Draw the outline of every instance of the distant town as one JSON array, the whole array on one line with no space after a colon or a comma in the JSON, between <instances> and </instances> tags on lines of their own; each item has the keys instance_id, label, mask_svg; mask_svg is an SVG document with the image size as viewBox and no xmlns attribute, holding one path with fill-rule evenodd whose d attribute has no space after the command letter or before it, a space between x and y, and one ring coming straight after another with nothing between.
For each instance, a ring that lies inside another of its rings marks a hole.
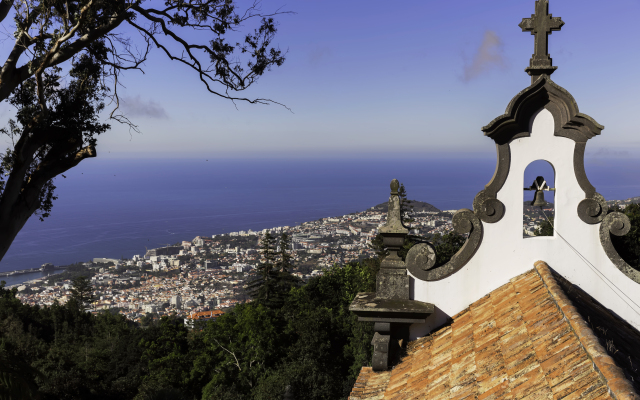
<instances>
[{"instance_id":1,"label":"distant town","mask_svg":"<svg viewBox=\"0 0 640 400\"><path fill-rule=\"evenodd\" d=\"M90 262L64 266L65 272L37 279L17 285L18 296L25 304L49 306L57 302L63 304L71 297L72 278L82 275L89 278L94 288L94 302L89 311L95 313L107 311L121 314L133 321L143 323L164 316L176 316L184 319L186 325L193 326L195 322L215 319L226 310L240 303L251 301L244 286L256 277L256 266L262 261L259 247L262 236L269 231L276 237L285 231L292 239L291 252L294 267L292 273L304 281L321 274L325 268L376 256L370 244L386 220L387 204L383 203L361 212L307 222L294 226L282 226L260 231L242 231L209 236L197 236L192 240L150 250L129 259L95 258ZM412 201L409 211L411 234L425 236L452 232L452 217L456 210L442 211L427 203ZM531 207L525 202L523 220L523 236L531 236L547 218L553 218L553 204L549 203L545 208ZM609 201L610 205L625 206L639 197L622 201ZM40 270L47 272L61 267L45 264Z\"/></svg>"}]
</instances>

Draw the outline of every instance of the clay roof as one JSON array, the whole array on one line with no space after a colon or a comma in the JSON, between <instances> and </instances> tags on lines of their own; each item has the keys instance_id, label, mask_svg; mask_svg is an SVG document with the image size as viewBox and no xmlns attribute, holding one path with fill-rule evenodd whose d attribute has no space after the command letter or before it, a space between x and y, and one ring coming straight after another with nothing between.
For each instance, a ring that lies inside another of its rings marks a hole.
<instances>
[{"instance_id":1,"label":"clay roof","mask_svg":"<svg viewBox=\"0 0 640 400\"><path fill-rule=\"evenodd\" d=\"M218 317L224 314L224 312L220 310L214 310L210 311L207 311L197 312L189 314L186 318L193 319L208 319L216 317Z\"/></svg>"},{"instance_id":2,"label":"clay roof","mask_svg":"<svg viewBox=\"0 0 640 400\"><path fill-rule=\"evenodd\" d=\"M351 393L350 400L459 399L639 399L632 384L598 340L588 324L561 287L548 266L542 262L537 262L534 269L511 280L455 316L452 323L428 336L409 343L406 356L391 371L373 372L370 367L363 367Z\"/></svg>"}]
</instances>

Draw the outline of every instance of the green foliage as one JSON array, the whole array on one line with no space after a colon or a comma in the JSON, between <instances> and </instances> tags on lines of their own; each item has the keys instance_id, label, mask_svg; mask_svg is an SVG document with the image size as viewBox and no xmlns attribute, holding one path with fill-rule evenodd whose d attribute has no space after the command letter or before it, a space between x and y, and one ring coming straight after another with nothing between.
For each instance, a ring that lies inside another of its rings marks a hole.
<instances>
[{"instance_id":1,"label":"green foliage","mask_svg":"<svg viewBox=\"0 0 640 400\"><path fill-rule=\"evenodd\" d=\"M287 233L283 232L280 237L278 244L279 249L277 254L278 260L276 263L276 269L281 272L285 273L290 271L293 267L292 262L292 257L289 252L289 250L291 247L291 239Z\"/></svg>"},{"instance_id":2,"label":"green foliage","mask_svg":"<svg viewBox=\"0 0 640 400\"><path fill-rule=\"evenodd\" d=\"M11 360L20 360L25 364L19 367L23 371L36 370L32 373L23 374L24 379L33 379L43 399L68 399L85 398L106 399L133 398L140 385L141 377L141 349L137 345L144 330L136 329L122 317L107 313L94 316L80 311L76 304L58 305L43 308L24 305L15 297L15 291L0 289L0 335L4 356Z\"/></svg>"},{"instance_id":3,"label":"green foliage","mask_svg":"<svg viewBox=\"0 0 640 400\"><path fill-rule=\"evenodd\" d=\"M550 216L549 220L545 220L540 224L539 228L534 231L534 236L553 236L554 234L554 227L553 229L554 218Z\"/></svg>"},{"instance_id":4,"label":"green foliage","mask_svg":"<svg viewBox=\"0 0 640 400\"><path fill-rule=\"evenodd\" d=\"M640 204L628 204L622 212L629 218L631 225L629 233L623 236L619 236L611 235L612 242L619 255L631 266L640 271ZM617 208L611 211L619 211Z\"/></svg>"},{"instance_id":5,"label":"green foliage","mask_svg":"<svg viewBox=\"0 0 640 400\"><path fill-rule=\"evenodd\" d=\"M191 369L197 354L197 350L201 347L198 336L193 335L190 340L188 331L181 319L171 318L165 316L160 319L159 323L150 325L139 342L139 346L142 350L141 365L145 374L135 400L163 398L179 399L198 398L200 387L194 386L191 377Z\"/></svg>"},{"instance_id":6,"label":"green foliage","mask_svg":"<svg viewBox=\"0 0 640 400\"><path fill-rule=\"evenodd\" d=\"M35 381L36 377L43 378L39 371L23 361L19 359L9 356L6 350L4 340L0 345L0 400L36 399L41 397L38 391L38 387Z\"/></svg>"},{"instance_id":7,"label":"green foliage","mask_svg":"<svg viewBox=\"0 0 640 400\"><path fill-rule=\"evenodd\" d=\"M258 273L258 277L247 285L248 292L256 301L263 302L268 302L273 299L270 298L274 291L274 280L276 273L274 262L275 262L275 240L270 232L266 232L260 243L260 250L262 258L256 269Z\"/></svg>"},{"instance_id":8,"label":"green foliage","mask_svg":"<svg viewBox=\"0 0 640 400\"><path fill-rule=\"evenodd\" d=\"M104 39L95 42L87 48L87 52L73 61L69 73L70 81L66 86L61 85L62 69L55 66L42 75L40 86L36 77L29 78L15 88L8 100L17 110L16 118L9 120L8 127L0 131L11 138L18 138L26 132L36 138L46 135L49 143L40 147L39 151L35 153L27 172L31 176L38 176L37 166L42 163L47 164L56 159L64 159L72 157L84 147L96 145L97 136L109 130L110 125L99 122L99 114L104 110L104 100L109 90L104 84L104 71L100 65L106 61L106 49ZM53 202L57 198L54 194L56 187L53 183L53 179L49 179L43 185L34 211L42 220L50 215ZM2 156L0 167L1 175L9 175L19 161L19 154L10 148ZM38 85L41 91L42 97L38 95Z\"/></svg>"},{"instance_id":9,"label":"green foliage","mask_svg":"<svg viewBox=\"0 0 640 400\"><path fill-rule=\"evenodd\" d=\"M383 259L388 255L388 251L385 248L383 244L383 238L381 234L377 234L371 242L369 246L374 251L376 255L379 259Z\"/></svg>"},{"instance_id":10,"label":"green foliage","mask_svg":"<svg viewBox=\"0 0 640 400\"><path fill-rule=\"evenodd\" d=\"M451 232L444 235L436 234L431 238L431 242L434 247L436 255L436 262L434 267L438 267L447 263L459 250L464 244L466 240L465 236L452 232Z\"/></svg>"},{"instance_id":11,"label":"green foliage","mask_svg":"<svg viewBox=\"0 0 640 400\"><path fill-rule=\"evenodd\" d=\"M356 317L348 311L348 306L358 292L375 290L375 274L379 265L376 261L366 261L362 264L354 263L341 268L336 266L326 271L324 275L313 279L305 286L291 289L281 309L271 310L257 302L240 306L207 326L204 341L209 348L196 362L195 372L202 375L211 374L211 379L204 388L203 399L265 399L282 398L285 387L290 385L295 398L316 399L333 399L346 397L354 382L361 367L369 362L371 354L372 325L358 322Z\"/></svg>"},{"instance_id":12,"label":"green foliage","mask_svg":"<svg viewBox=\"0 0 640 400\"><path fill-rule=\"evenodd\" d=\"M34 212L42 220L50 215L56 195L55 179L85 159L97 156L96 148L98 136L109 130L110 125L101 121L106 117L137 130L137 126L117 110L120 104L117 89L121 84L121 73L130 70L142 70L152 48L162 49L161 53L188 66L200 79L210 93L227 99L244 101L255 104L269 104L271 100L263 98L252 99L237 95L253 85L266 71L285 62L285 54L272 44L277 28L276 16L287 12L278 11L262 14L257 3L244 7L233 0L165 1L166 11L155 10L145 1L34 0L24 1L2 0L0 4L0 21L13 21L13 41L3 43L5 57L0 82L0 101L8 101L16 110L16 114L0 132L7 136L8 149L0 149L0 260L4 256L18 233ZM114 105L110 113L105 112L105 103ZM240 33L253 21L254 29Z\"/></svg>"},{"instance_id":13,"label":"green foliage","mask_svg":"<svg viewBox=\"0 0 640 400\"><path fill-rule=\"evenodd\" d=\"M400 199L400 212L403 225L410 229L410 225L414 220L409 217L409 214L413 209L412 201L408 200L406 191L405 187L403 183L401 183L398 190L398 195Z\"/></svg>"},{"instance_id":14,"label":"green foliage","mask_svg":"<svg viewBox=\"0 0 640 400\"><path fill-rule=\"evenodd\" d=\"M71 298L70 301L74 301L78 306L82 310L88 308L94 300L95 298L92 293L93 292L93 288L89 280L88 280L83 276L79 276L73 280L72 287L70 290L71 294Z\"/></svg>"},{"instance_id":15,"label":"green foliage","mask_svg":"<svg viewBox=\"0 0 640 400\"><path fill-rule=\"evenodd\" d=\"M279 340L281 332L276 314L259 303L251 303L236 307L233 311L222 316L215 323L207 325L204 336L204 342L208 350L199 363L214 371L208 371L212 377L204 388L203 399L226 399L243 398L242 394L248 394L255 385L261 376L274 367L274 363L277 359L282 357L283 347Z\"/></svg>"},{"instance_id":16,"label":"green foliage","mask_svg":"<svg viewBox=\"0 0 640 400\"><path fill-rule=\"evenodd\" d=\"M347 309L358 292L374 290L379 261L374 259L329 269L303 286L292 285L282 295L282 304L275 309L260 301L240 305L216 320L208 322L203 331L186 330L181 319L163 317L142 329L120 315L84 313L78 305L86 300L89 287L85 279L73 283L77 292L67 304L43 307L23 305L16 297L17 291L0 288L0 359L13 361L0 363L0 396L11 389L12 398L73 399L274 399L282 398L285 387L290 386L294 397L314 400L346 398L362 366L371 361L372 324L361 323Z\"/></svg>"},{"instance_id":17,"label":"green foliage","mask_svg":"<svg viewBox=\"0 0 640 400\"><path fill-rule=\"evenodd\" d=\"M88 268L81 264L72 264L67 267L64 272L57 274L50 275L47 280L48 284L52 285L56 282L60 282L66 280L73 280L78 277L81 276L88 278L90 278L95 275L95 269Z\"/></svg>"},{"instance_id":18,"label":"green foliage","mask_svg":"<svg viewBox=\"0 0 640 400\"><path fill-rule=\"evenodd\" d=\"M410 249L416 244L415 240L411 237L405 237L403 246L402 247L398 252L398 256L404 261L406 258L406 256Z\"/></svg>"},{"instance_id":19,"label":"green foliage","mask_svg":"<svg viewBox=\"0 0 640 400\"><path fill-rule=\"evenodd\" d=\"M284 299L291 288L299 286L303 283L287 271L292 268L291 260L292 258L289 253L290 243L290 237L284 232L279 241L279 250L276 252L275 243L275 238L267 231L261 242L261 246L260 250L263 258L263 262L257 266L258 277L247 285L248 293L258 302L270 309L279 309L284 303Z\"/></svg>"}]
</instances>

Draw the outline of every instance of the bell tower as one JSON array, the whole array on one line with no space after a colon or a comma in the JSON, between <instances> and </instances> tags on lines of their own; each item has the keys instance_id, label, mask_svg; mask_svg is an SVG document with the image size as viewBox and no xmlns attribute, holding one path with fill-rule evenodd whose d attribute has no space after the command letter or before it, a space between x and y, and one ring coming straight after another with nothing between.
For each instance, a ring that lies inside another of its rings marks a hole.
<instances>
[{"instance_id":1,"label":"bell tower","mask_svg":"<svg viewBox=\"0 0 640 400\"><path fill-rule=\"evenodd\" d=\"M424 324L412 324L411 337L422 336L464 309L468 305L517 276L532 269L535 261L544 260L550 267L636 327L640 329L640 314L633 305L640 303L640 272L627 264L618 254L612 244L611 235L625 235L630 227L628 218L622 213L610 212L604 198L589 181L583 164L587 142L600 136L604 127L589 116L580 112L577 103L569 92L554 82L550 76L556 69L548 52L548 35L562 27L565 22L549 13L548 0L536 0L534 14L519 24L522 30L535 36L534 53L525 71L531 76L532 84L512 98L503 115L499 116L482 128L485 136L495 142L497 153L497 163L494 176L475 197L472 210L464 209L454 214L453 225L456 231L467 236L466 244L445 265L435 267L434 247L427 243L419 243L408 252L405 262L410 279L412 300L433 304L435 311ZM523 189L535 192L532 206L538 207L546 205L544 196L554 197L553 235L533 238L523 237ZM533 181L524 182L525 168L540 159L551 164L555 176L539 176Z\"/></svg>"}]
</instances>

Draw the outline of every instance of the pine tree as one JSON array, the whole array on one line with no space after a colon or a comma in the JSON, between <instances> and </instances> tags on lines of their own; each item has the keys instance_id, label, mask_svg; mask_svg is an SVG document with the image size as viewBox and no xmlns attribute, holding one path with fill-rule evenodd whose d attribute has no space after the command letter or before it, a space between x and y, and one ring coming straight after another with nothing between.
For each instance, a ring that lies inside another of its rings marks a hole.
<instances>
[{"instance_id":1,"label":"pine tree","mask_svg":"<svg viewBox=\"0 0 640 400\"><path fill-rule=\"evenodd\" d=\"M369 244L369 246L375 253L378 259L381 261L388 255L388 251L386 249L383 244L383 240L382 235L378 233L371 241Z\"/></svg>"},{"instance_id":2,"label":"pine tree","mask_svg":"<svg viewBox=\"0 0 640 400\"><path fill-rule=\"evenodd\" d=\"M410 229L410 225L414 220L408 216L413 210L413 206L411 201L407 199L407 195L405 187L403 183L401 183L398 191L398 195L400 199L400 209L402 221L403 225L409 229Z\"/></svg>"},{"instance_id":3,"label":"pine tree","mask_svg":"<svg viewBox=\"0 0 640 400\"><path fill-rule=\"evenodd\" d=\"M258 277L247 285L247 289L250 295L255 299L262 302L268 302L270 295L273 292L274 280L276 272L274 263L276 254L275 249L275 239L270 232L267 232L262 239L260 245L260 250L263 260L257 267Z\"/></svg>"},{"instance_id":4,"label":"pine tree","mask_svg":"<svg viewBox=\"0 0 640 400\"><path fill-rule=\"evenodd\" d=\"M292 257L289 252L289 250L291 247L291 239L289 235L285 232L283 232L280 237L278 245L279 249L277 253L278 259L277 263L276 263L278 271L284 273L288 273L293 266L291 261Z\"/></svg>"},{"instance_id":5,"label":"pine tree","mask_svg":"<svg viewBox=\"0 0 640 400\"><path fill-rule=\"evenodd\" d=\"M79 276L73 280L72 284L72 288L70 289L71 295L71 300L76 302L79 309L83 311L84 310L91 305L95 298L93 294L93 288L90 281L84 276Z\"/></svg>"},{"instance_id":6,"label":"pine tree","mask_svg":"<svg viewBox=\"0 0 640 400\"><path fill-rule=\"evenodd\" d=\"M247 285L247 292L258 302L273 310L281 308L287 295L292 287L296 287L301 285L302 281L290 273L292 266L292 257L289 251L291 244L291 240L288 234L283 233L278 240L278 249L275 248L276 240L269 232L261 239L260 250L264 261L257 268L259 276Z\"/></svg>"}]
</instances>

